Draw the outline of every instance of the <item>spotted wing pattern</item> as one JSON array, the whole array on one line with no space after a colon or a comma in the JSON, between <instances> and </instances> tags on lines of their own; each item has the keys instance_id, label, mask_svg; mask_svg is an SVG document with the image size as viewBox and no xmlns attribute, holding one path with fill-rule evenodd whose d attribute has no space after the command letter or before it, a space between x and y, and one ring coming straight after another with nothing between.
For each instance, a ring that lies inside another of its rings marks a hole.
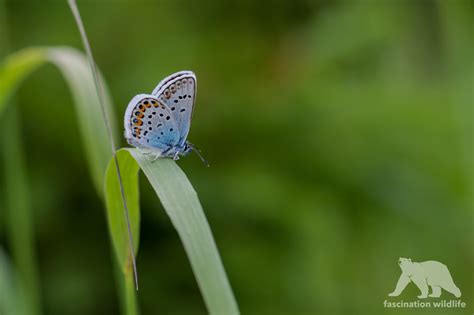
<instances>
[{"instance_id":1,"label":"spotted wing pattern","mask_svg":"<svg viewBox=\"0 0 474 315\"><path fill-rule=\"evenodd\" d=\"M189 132L191 120L196 94L196 89L197 83L195 74L190 71L182 71L171 75L161 81L152 93L158 100L166 105L170 109L179 130L179 138L178 145L183 146Z\"/></svg>"},{"instance_id":2,"label":"spotted wing pattern","mask_svg":"<svg viewBox=\"0 0 474 315\"><path fill-rule=\"evenodd\" d=\"M134 97L128 105L124 120L125 137L130 145L141 148L150 148L162 152L176 146L179 141L179 134L178 126L170 109L156 98L153 95L141 94Z\"/></svg>"}]
</instances>

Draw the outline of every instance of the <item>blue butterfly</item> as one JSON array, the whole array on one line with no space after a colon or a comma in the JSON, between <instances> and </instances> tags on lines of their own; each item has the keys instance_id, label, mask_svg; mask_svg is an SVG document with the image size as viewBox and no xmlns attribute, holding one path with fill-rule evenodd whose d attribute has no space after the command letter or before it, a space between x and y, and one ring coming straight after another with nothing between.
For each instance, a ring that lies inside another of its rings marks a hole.
<instances>
[{"instance_id":1,"label":"blue butterfly","mask_svg":"<svg viewBox=\"0 0 474 315\"><path fill-rule=\"evenodd\" d=\"M146 155L150 155L153 161L160 157L170 157L177 161L180 156L185 156L194 150L205 164L208 164L200 154L198 149L188 141L187 141L196 94L196 89L197 83L195 74L191 71L180 71L169 76L162 80L153 91L152 94L139 94L132 98L127 107L124 118L125 138L129 144L139 149Z\"/></svg>"}]
</instances>

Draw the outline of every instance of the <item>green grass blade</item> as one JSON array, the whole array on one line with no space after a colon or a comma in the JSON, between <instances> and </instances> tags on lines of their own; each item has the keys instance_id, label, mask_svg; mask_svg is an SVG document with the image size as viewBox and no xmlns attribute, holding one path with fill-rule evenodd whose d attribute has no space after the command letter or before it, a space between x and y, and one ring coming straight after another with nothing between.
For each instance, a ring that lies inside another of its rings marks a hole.
<instances>
[{"instance_id":1,"label":"green grass blade","mask_svg":"<svg viewBox=\"0 0 474 315\"><path fill-rule=\"evenodd\" d=\"M179 235L186 251L208 310L210 314L239 314L238 308L224 269L209 226L195 191L186 176L172 159L162 159L152 162L148 160L136 149L121 149L117 153L130 213L133 235L135 235L135 249L138 245L139 207L138 172L140 166L156 192ZM126 224L123 214L123 205L120 201L120 190L113 160L110 160L105 179L105 187L109 229L119 265L126 276L126 291L131 293L128 298L133 297L133 284L131 260L126 234L127 233Z\"/></svg>"},{"instance_id":2,"label":"green grass blade","mask_svg":"<svg viewBox=\"0 0 474 315\"><path fill-rule=\"evenodd\" d=\"M100 107L102 112L102 117L107 134L115 164L118 180L120 186L122 202L124 206L124 214L127 224L127 232L129 240L130 251L132 252L131 259L134 275L136 289L138 292L138 275L135 258L132 231L130 223L129 213L122 181L118 158L117 158L116 153L117 149L115 145L116 140L114 138L112 128L110 121L111 116L106 104L109 102L105 93L103 81L101 78L98 68L94 59L91 47L81 16L76 0L68 0L68 3L75 20L83 42L83 44L87 54L96 89Z\"/></svg>"},{"instance_id":3,"label":"green grass blade","mask_svg":"<svg viewBox=\"0 0 474 315\"><path fill-rule=\"evenodd\" d=\"M12 256L19 276L18 282L22 289L22 314L32 315L41 313L37 266L36 265L36 254L34 248L34 230L30 197L23 151L20 134L20 128L17 108L6 109L7 102L21 82L33 71L46 62L44 51L39 49L25 49L7 58L0 68L0 118L5 111L8 115L2 121L1 153L3 157L3 172L5 183L5 197L5 229L9 236L8 239L10 244Z\"/></svg>"},{"instance_id":4,"label":"green grass blade","mask_svg":"<svg viewBox=\"0 0 474 315\"><path fill-rule=\"evenodd\" d=\"M119 268L122 274L121 281L123 299L125 299L126 314L133 315L138 313L138 308L136 302L136 294L134 285L133 270L127 230L127 224L123 212L124 211L121 196L120 188L114 160L111 159L107 168L105 179L105 197L109 230ZM122 150L117 152L117 156L122 174L124 189L128 207L131 227L134 238L134 246L136 252L138 250L139 238L139 222L140 218L139 207L139 197L138 176L139 166L128 152Z\"/></svg>"},{"instance_id":5,"label":"green grass blade","mask_svg":"<svg viewBox=\"0 0 474 315\"><path fill-rule=\"evenodd\" d=\"M11 96L21 82L33 71L46 62L46 55L44 49L34 48L29 48L20 51L8 57L4 62L0 68L0 115L1 115L6 106L8 98Z\"/></svg>"},{"instance_id":6,"label":"green grass blade","mask_svg":"<svg viewBox=\"0 0 474 315\"><path fill-rule=\"evenodd\" d=\"M31 314L26 309L27 305L24 299L24 293L21 288L17 273L15 271L8 258L0 246L0 314L5 315L22 315Z\"/></svg>"},{"instance_id":7,"label":"green grass blade","mask_svg":"<svg viewBox=\"0 0 474 315\"><path fill-rule=\"evenodd\" d=\"M103 186L105 171L112 152L110 152L106 129L103 123L101 110L87 59L83 54L76 50L65 47L59 48L28 48L13 54L0 65L0 117L4 114L9 99L22 81L42 64L49 62L57 66L65 78L72 92L88 163L93 180L99 195L103 197ZM33 223L31 206L28 202L29 195L24 164L22 157L22 146L20 138L17 134L19 128L16 119L16 108L11 108L8 119L3 126L8 128L2 138L2 148L1 152L4 156L6 188L4 199L8 202L6 206L6 216L8 220L6 228L11 244L14 261L25 288L23 304L29 305L29 314L40 314L36 266L33 239ZM106 111L111 112L108 94L106 92Z\"/></svg>"},{"instance_id":8,"label":"green grass blade","mask_svg":"<svg viewBox=\"0 0 474 315\"><path fill-rule=\"evenodd\" d=\"M0 68L0 116L3 111L9 98L21 82L33 71L43 64L49 62L57 66L66 80L72 93L73 97L88 164L97 191L102 195L103 179L108 162L111 156L110 147L93 79L87 59L84 54L74 49L66 47L52 48L40 48L25 49L14 54L7 58ZM112 109L109 96L106 92L106 109L113 118ZM115 139L117 137L116 128L113 124L112 128Z\"/></svg>"},{"instance_id":9,"label":"green grass blade","mask_svg":"<svg viewBox=\"0 0 474 315\"><path fill-rule=\"evenodd\" d=\"M153 162L148 160L136 149L125 149L135 158L156 192L179 235L189 259L209 313L218 315L227 314L225 315L239 314L239 310L219 255L213 236L197 195L194 189L184 173L172 159L159 159Z\"/></svg>"},{"instance_id":10,"label":"green grass blade","mask_svg":"<svg viewBox=\"0 0 474 315\"><path fill-rule=\"evenodd\" d=\"M115 253L122 271L126 272L130 271L131 265L131 255L128 244L127 228L125 218L123 214L123 206L118 178L115 166L114 161L110 160L106 173L105 180L105 197L107 208L107 215L110 233L113 241ZM137 251L139 241L138 234L140 217L139 206L138 173L139 167L133 158L128 152L122 150L117 152L120 169L124 172L122 176L127 203L129 207L130 221L133 235L135 236L134 241L135 250Z\"/></svg>"},{"instance_id":11,"label":"green grass blade","mask_svg":"<svg viewBox=\"0 0 474 315\"><path fill-rule=\"evenodd\" d=\"M20 284L23 289L23 300L22 302L25 313L30 315L37 314L41 314L39 286L37 263L34 238L34 227L30 195L26 170L24 152L22 146L20 132L21 127L17 108L12 107L6 110L8 116L0 120L3 131L0 138L1 144L1 154L3 158L3 172L5 183L5 194L4 198L5 204L5 229L8 234L8 240L10 245L11 253L20 276L21 283Z\"/></svg>"},{"instance_id":12,"label":"green grass blade","mask_svg":"<svg viewBox=\"0 0 474 315\"><path fill-rule=\"evenodd\" d=\"M106 127L103 120L99 101L88 61L85 55L77 50L65 47L63 48L51 48L47 50L48 60L59 68L70 87L75 102L78 119L88 163L96 188L101 196L104 181L103 177L109 160L112 155L110 148ZM110 100L105 83L103 83L105 92L105 107L110 117L114 117ZM117 138L116 126L112 124L112 134Z\"/></svg>"}]
</instances>

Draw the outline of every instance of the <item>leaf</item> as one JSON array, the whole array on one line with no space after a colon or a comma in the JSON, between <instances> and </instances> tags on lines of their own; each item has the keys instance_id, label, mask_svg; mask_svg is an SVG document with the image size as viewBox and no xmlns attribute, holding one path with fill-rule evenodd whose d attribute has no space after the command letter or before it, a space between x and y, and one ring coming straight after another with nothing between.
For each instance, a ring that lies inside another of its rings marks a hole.
<instances>
[{"instance_id":1,"label":"leaf","mask_svg":"<svg viewBox=\"0 0 474 315\"><path fill-rule=\"evenodd\" d=\"M97 191L102 195L103 179L108 162L112 154L103 117L92 74L86 56L80 52L71 48L64 47L62 48L47 49L47 54L48 60L59 68L69 85L74 100L83 142L89 166ZM110 118L114 117L110 100L109 94L103 79L102 80L105 92L105 106ZM111 121L111 131L115 131L117 127ZM118 138L114 132L114 137Z\"/></svg>"},{"instance_id":2,"label":"leaf","mask_svg":"<svg viewBox=\"0 0 474 315\"><path fill-rule=\"evenodd\" d=\"M9 56L0 66L0 118L4 112L10 98L23 80L41 65L50 62L57 66L66 79L72 92L90 172L99 195L103 196L103 184L105 171L108 161L112 155L97 95L92 78L89 65L85 56L77 50L65 47L57 48L38 47L24 49ZM6 228L14 261L19 273L24 281L23 303L29 314L40 314L38 279L35 262L34 239L32 209L29 198L26 169L24 161L16 107L7 112L9 116L3 125L4 131L2 135L1 148L0 152L3 156L5 171L3 173L8 184L2 199L7 201L6 214ZM110 104L109 99L106 95L106 108L110 113Z\"/></svg>"},{"instance_id":3,"label":"leaf","mask_svg":"<svg viewBox=\"0 0 474 315\"><path fill-rule=\"evenodd\" d=\"M151 184L170 218L180 237L190 262L208 310L210 314L227 315L240 314L223 266L210 228L196 193L194 189L184 173L172 159L159 159L153 162L145 158L141 152L136 149L120 149L118 154L123 176L126 184L137 183L136 172L139 165ZM118 218L109 221L110 229L113 233L114 247L118 248L119 258L122 264L128 260L124 254L127 250L126 240L121 236L126 235L126 228L121 220L123 216L123 209L120 204L108 203L109 216ZM109 165L110 169L106 178L106 191L108 195L106 200L119 200L120 196L117 187L113 188L108 185L117 186L116 180L113 176L111 160ZM138 202L138 191L128 186L127 198ZM131 156L135 159L134 163L139 163L134 167L130 165L132 161ZM133 215L136 221L137 213ZM139 210L134 208L133 213ZM120 226L121 230L116 229Z\"/></svg>"},{"instance_id":4,"label":"leaf","mask_svg":"<svg viewBox=\"0 0 474 315\"><path fill-rule=\"evenodd\" d=\"M39 47L24 49L8 57L0 68L0 115L2 114L9 98L21 82L32 72L44 63L49 62L57 66L66 80L72 93L87 160L91 174L98 193L102 196L103 178L108 161L112 155L103 118L89 65L86 56L76 49L65 47L54 48ZM106 92L106 108L110 117L114 117L107 90L104 83L104 88ZM112 131L117 130L112 124Z\"/></svg>"},{"instance_id":5,"label":"leaf","mask_svg":"<svg viewBox=\"0 0 474 315\"><path fill-rule=\"evenodd\" d=\"M119 265L123 273L133 272L131 262L127 225L124 214L124 208L122 202L120 188L114 160L112 157L107 168L105 179L105 198L107 209L107 216L112 242ZM139 242L139 222L140 218L139 207L139 200L138 177L139 166L128 152L120 150L117 155L122 176L123 185L129 212L131 228L134 239L134 245L135 251L137 251Z\"/></svg>"},{"instance_id":6,"label":"leaf","mask_svg":"<svg viewBox=\"0 0 474 315\"><path fill-rule=\"evenodd\" d=\"M9 248L17 270L21 278L18 279L22 289L22 300L23 314L33 315L37 314L41 314L41 302L40 289L34 238L34 227L32 205L31 201L26 168L25 156L21 143L21 126L18 113L18 108L13 107L6 110L7 116L1 121L2 131L0 137L1 148L0 153L3 163L3 174L6 185L2 198L5 203L5 229L8 235Z\"/></svg>"},{"instance_id":7,"label":"leaf","mask_svg":"<svg viewBox=\"0 0 474 315\"><path fill-rule=\"evenodd\" d=\"M19 84L33 71L46 62L45 50L38 48L27 48L12 55L7 58L0 68L0 115L1 115L7 103L8 98L13 94Z\"/></svg>"}]
</instances>

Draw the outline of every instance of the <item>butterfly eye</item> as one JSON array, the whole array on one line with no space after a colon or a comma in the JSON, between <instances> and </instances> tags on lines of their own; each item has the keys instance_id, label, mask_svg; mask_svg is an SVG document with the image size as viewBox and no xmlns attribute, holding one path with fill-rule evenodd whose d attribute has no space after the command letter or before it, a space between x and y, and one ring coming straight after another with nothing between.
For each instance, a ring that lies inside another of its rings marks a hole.
<instances>
[{"instance_id":1,"label":"butterfly eye","mask_svg":"<svg viewBox=\"0 0 474 315\"><path fill-rule=\"evenodd\" d=\"M150 108L151 106L151 104L147 101L144 102L144 103L147 108Z\"/></svg>"},{"instance_id":2,"label":"butterfly eye","mask_svg":"<svg viewBox=\"0 0 474 315\"><path fill-rule=\"evenodd\" d=\"M174 94L176 91L176 87L173 83L170 87L171 92Z\"/></svg>"},{"instance_id":3,"label":"butterfly eye","mask_svg":"<svg viewBox=\"0 0 474 315\"><path fill-rule=\"evenodd\" d=\"M144 110L145 112L145 106L142 104L141 103L138 107L139 110L143 112Z\"/></svg>"},{"instance_id":4,"label":"butterfly eye","mask_svg":"<svg viewBox=\"0 0 474 315\"><path fill-rule=\"evenodd\" d=\"M183 86L184 85L187 83L186 79L183 79L182 82Z\"/></svg>"},{"instance_id":5,"label":"butterfly eye","mask_svg":"<svg viewBox=\"0 0 474 315\"><path fill-rule=\"evenodd\" d=\"M164 94L167 99L171 98L170 97L170 92L167 88L167 90L165 90Z\"/></svg>"},{"instance_id":6,"label":"butterfly eye","mask_svg":"<svg viewBox=\"0 0 474 315\"><path fill-rule=\"evenodd\" d=\"M159 105L156 101L152 100L151 102L155 108L159 106Z\"/></svg>"},{"instance_id":7,"label":"butterfly eye","mask_svg":"<svg viewBox=\"0 0 474 315\"><path fill-rule=\"evenodd\" d=\"M177 89L180 89L181 87L181 82L179 81L176 83Z\"/></svg>"}]
</instances>

